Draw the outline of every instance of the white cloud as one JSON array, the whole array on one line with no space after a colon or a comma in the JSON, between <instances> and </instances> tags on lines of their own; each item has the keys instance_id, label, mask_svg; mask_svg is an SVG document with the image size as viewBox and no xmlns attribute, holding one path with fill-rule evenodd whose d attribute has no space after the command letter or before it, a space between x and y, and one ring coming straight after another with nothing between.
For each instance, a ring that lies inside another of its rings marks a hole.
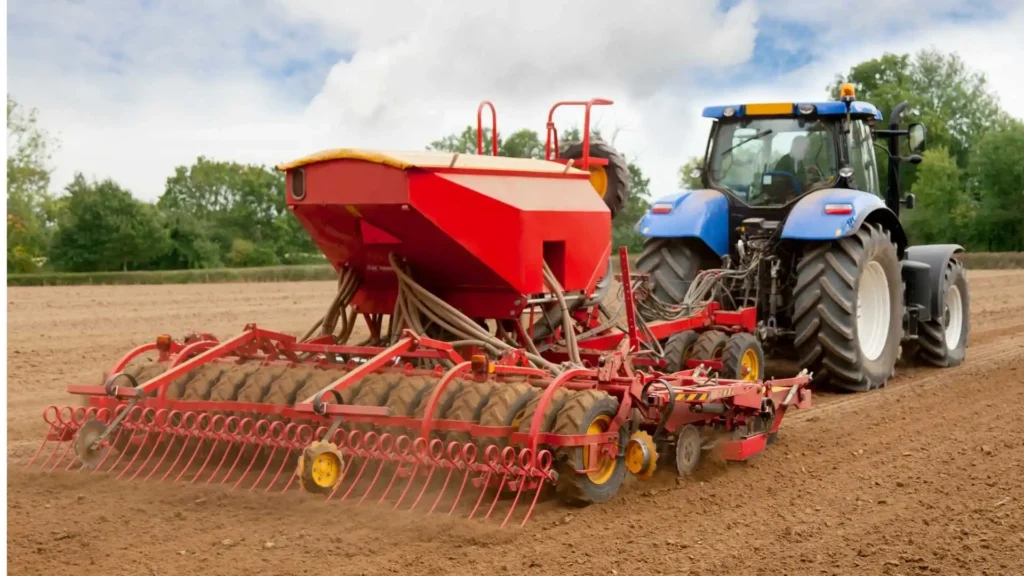
<instances>
[{"instance_id":1,"label":"white cloud","mask_svg":"<svg viewBox=\"0 0 1024 576\"><path fill-rule=\"evenodd\" d=\"M497 104L501 132L527 127L542 133L548 106L559 99L601 96L616 100L614 107L595 110L594 122L606 135L617 132L616 144L642 165L658 195L674 189L677 168L688 156L702 153L708 127L699 112L704 105L744 101L821 98L834 74L885 51L905 52L927 47L958 51L971 67L986 72L1008 111L1024 118L1021 80L1012 67L1024 57L1018 30L1024 29L1024 7L999 20L936 21L957 8L952 2L933 3L929 18L899 33L880 34L870 26L895 13L910 22L925 0L869 1L832 0L810 11L781 0L746 0L721 13L717 0L548 2L529 0L499 5L480 1L331 3L308 0L266 0L269 4L230 2L187 5L190 12L168 8L129 12L68 4L56 12L52 1L12 2L15 24L38 27L38 34L12 34L9 64L11 93L25 104L39 108L43 122L62 137L54 183L62 187L75 171L118 180L143 198L156 199L175 165L191 163L198 154L247 162L274 163L324 147L341 146L420 149L430 141L475 121L476 104L486 97ZM815 57L807 67L767 82L755 77L722 91L700 84L710 71L734 70L751 59L764 18L793 20L810 25L822 39L810 45ZM353 54L334 65L310 98L296 99L292 80L266 73L325 49ZM568 109L555 117L561 127L581 123L581 111Z\"/></svg>"}]
</instances>

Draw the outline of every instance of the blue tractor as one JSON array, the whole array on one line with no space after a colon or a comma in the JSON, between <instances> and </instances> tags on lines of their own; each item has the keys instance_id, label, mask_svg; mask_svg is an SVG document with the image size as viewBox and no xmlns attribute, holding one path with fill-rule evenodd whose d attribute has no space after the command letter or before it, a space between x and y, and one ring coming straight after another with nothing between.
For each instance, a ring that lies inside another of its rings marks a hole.
<instances>
[{"instance_id":1,"label":"blue tractor","mask_svg":"<svg viewBox=\"0 0 1024 576\"><path fill-rule=\"evenodd\" d=\"M708 106L702 114L714 121L700 173L701 189L686 190L657 199L636 226L646 241L636 269L648 275L646 301L638 310L646 320L671 319L698 303L716 301L726 307L757 306L757 357L750 363L763 378L764 356L790 359L811 372L815 381L843 391L867 391L885 385L901 356L939 367L957 366L964 360L969 330L969 295L965 269L956 256L964 249L956 244L910 246L899 218L900 207L913 208L914 196L900 192L900 165L920 163L925 144L925 127L921 124L899 125L905 103L895 106L886 126L878 109L867 102L855 101L853 85L845 84L839 101ZM688 333L663 344L669 367L683 366L690 358L724 360L726 371L739 372L739 367L730 368L729 337L715 329L698 335ZM888 157L885 189L881 186L876 150ZM904 141L910 151L906 157L899 154Z\"/></svg>"}]
</instances>

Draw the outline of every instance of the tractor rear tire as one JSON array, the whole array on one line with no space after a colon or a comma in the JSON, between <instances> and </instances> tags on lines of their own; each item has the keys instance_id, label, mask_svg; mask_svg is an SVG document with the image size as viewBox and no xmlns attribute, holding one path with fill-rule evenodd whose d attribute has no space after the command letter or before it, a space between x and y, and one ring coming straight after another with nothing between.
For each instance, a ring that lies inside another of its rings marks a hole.
<instances>
[{"instance_id":1,"label":"tractor rear tire","mask_svg":"<svg viewBox=\"0 0 1024 576\"><path fill-rule=\"evenodd\" d=\"M888 231L875 224L865 223L854 235L834 241L807 246L797 268L793 318L796 332L794 343L798 351L800 367L811 371L815 382L826 383L842 391L860 392L882 387L894 371L902 335L903 296L901 270L896 248Z\"/></svg>"},{"instance_id":2,"label":"tractor rear tire","mask_svg":"<svg viewBox=\"0 0 1024 576\"><path fill-rule=\"evenodd\" d=\"M947 264L939 286L935 288L945 295L945 305L941 317L919 324L917 357L924 363L941 368L956 366L962 363L965 357L969 330L970 305L967 278L963 264L958 259L950 259Z\"/></svg>"},{"instance_id":3,"label":"tractor rear tire","mask_svg":"<svg viewBox=\"0 0 1024 576\"><path fill-rule=\"evenodd\" d=\"M589 143L589 156L608 160L608 164L604 166L593 164L588 167L591 174L591 184L604 201L611 213L611 218L613 222L618 213L622 211L628 201L631 178L627 162L610 144L592 139ZM566 147L561 154L561 158L578 160L583 158L583 148L582 143L575 143Z\"/></svg>"},{"instance_id":4,"label":"tractor rear tire","mask_svg":"<svg viewBox=\"0 0 1024 576\"><path fill-rule=\"evenodd\" d=\"M648 274L654 297L663 303L675 305L682 303L690 284L702 268L709 268L714 266L702 256L702 252L693 239L679 238L648 238L645 243L636 265L638 273ZM659 319L644 308L639 309L645 320L652 321Z\"/></svg>"}]
</instances>

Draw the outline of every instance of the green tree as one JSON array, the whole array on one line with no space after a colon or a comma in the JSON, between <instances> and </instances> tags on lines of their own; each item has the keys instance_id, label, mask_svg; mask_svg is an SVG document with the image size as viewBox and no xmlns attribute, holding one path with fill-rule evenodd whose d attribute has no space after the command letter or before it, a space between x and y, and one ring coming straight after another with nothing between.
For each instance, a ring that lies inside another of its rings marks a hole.
<instances>
[{"instance_id":1,"label":"green tree","mask_svg":"<svg viewBox=\"0 0 1024 576\"><path fill-rule=\"evenodd\" d=\"M76 174L72 183L68 185L57 220L58 226L53 242L52 259L59 270L78 272L146 269L168 249L168 237L160 221L160 215L153 205L135 199L130 193L109 179L97 182L89 182L80 174Z\"/></svg>"},{"instance_id":2,"label":"green tree","mask_svg":"<svg viewBox=\"0 0 1024 576\"><path fill-rule=\"evenodd\" d=\"M699 176L693 176L694 171L703 168L703 157L694 156L688 160L685 164L678 169L679 187L683 189L689 189L694 190L704 188L703 184Z\"/></svg>"},{"instance_id":3,"label":"green tree","mask_svg":"<svg viewBox=\"0 0 1024 576\"><path fill-rule=\"evenodd\" d=\"M630 253L638 253L642 248L644 238L635 228L636 224L650 208L650 179L644 175L639 166L631 162L628 166L630 174L630 194L625 207L617 216L613 226L612 235L614 247L625 246L629 249Z\"/></svg>"},{"instance_id":4,"label":"green tree","mask_svg":"<svg viewBox=\"0 0 1024 576\"><path fill-rule=\"evenodd\" d=\"M994 251L1024 251L1024 123L1014 121L1005 129L990 132L980 139L971 155L969 174L970 188L979 200L979 223L975 235L984 249Z\"/></svg>"},{"instance_id":5,"label":"green tree","mask_svg":"<svg viewBox=\"0 0 1024 576\"><path fill-rule=\"evenodd\" d=\"M202 267L227 260L236 240L243 239L253 244L259 254L270 253L274 262L287 261L295 255L316 253L317 249L287 206L283 173L260 166L210 160L200 156L192 166L179 166L168 180L163 194L158 201L158 206L178 228L178 234L171 234L176 240L175 261L184 259L192 266ZM191 218L199 226L187 229L180 222ZM217 245L217 257L213 257L211 245ZM185 246L190 239L197 245Z\"/></svg>"},{"instance_id":6,"label":"green tree","mask_svg":"<svg viewBox=\"0 0 1024 576\"><path fill-rule=\"evenodd\" d=\"M990 130L1006 127L1012 118L1001 109L997 96L991 92L984 74L970 70L957 54L944 54L935 50L922 50L914 55L885 53L879 58L869 60L852 67L846 75L838 75L827 88L832 98L838 98L841 83L849 82L854 85L858 100L870 102L881 110L886 124L893 107L900 102L907 101L908 105L903 114L903 122L922 122L928 130L929 147L938 146L947 148L961 168L966 168L972 144ZM915 171L910 167L903 182L905 189L909 189ZM887 174L887 158L880 158L880 174Z\"/></svg>"},{"instance_id":7,"label":"green tree","mask_svg":"<svg viewBox=\"0 0 1024 576\"><path fill-rule=\"evenodd\" d=\"M904 222L913 243L967 243L973 211L969 198L965 193L960 170L955 160L945 147L937 147L923 153L923 161L912 190L917 200L916 208L905 213Z\"/></svg>"},{"instance_id":8,"label":"green tree","mask_svg":"<svg viewBox=\"0 0 1024 576\"><path fill-rule=\"evenodd\" d=\"M7 272L30 272L37 268L36 262L46 254L53 228L54 203L49 191L51 170L49 162L57 142L39 127L36 109L25 111L9 94L7 100L7 123L8 131L7 154Z\"/></svg>"}]
</instances>

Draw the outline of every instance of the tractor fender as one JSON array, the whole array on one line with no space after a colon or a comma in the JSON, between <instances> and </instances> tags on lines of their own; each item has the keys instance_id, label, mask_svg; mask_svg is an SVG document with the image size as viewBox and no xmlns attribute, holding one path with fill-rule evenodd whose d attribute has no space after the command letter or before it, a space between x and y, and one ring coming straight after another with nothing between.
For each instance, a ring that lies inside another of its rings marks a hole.
<instances>
[{"instance_id":1,"label":"tractor fender","mask_svg":"<svg viewBox=\"0 0 1024 576\"><path fill-rule=\"evenodd\" d=\"M896 214L889 209L881 198L870 193L856 190L832 188L813 192L798 200L786 217L781 236L785 239L813 241L825 241L849 236L855 233L865 221L878 224L890 232L892 240L897 244L898 254L902 256L908 242L905 232ZM826 205L841 205L848 204L852 206L852 211L848 214L826 214Z\"/></svg>"},{"instance_id":2,"label":"tractor fender","mask_svg":"<svg viewBox=\"0 0 1024 576\"><path fill-rule=\"evenodd\" d=\"M704 190L686 190L659 198L652 204L651 208L636 225L636 229L643 237L670 238L696 238L701 240L718 256L728 255L729 221L729 207L727 198L720 191L703 189Z\"/></svg>"},{"instance_id":3,"label":"tractor fender","mask_svg":"<svg viewBox=\"0 0 1024 576\"><path fill-rule=\"evenodd\" d=\"M906 251L906 260L922 263L928 266L928 283L931 295L929 305L931 318L942 318L945 304L944 300L945 294L941 289L942 278L945 271L947 262L957 253L965 251L962 246L954 244L938 244L936 245L925 245L909 247Z\"/></svg>"}]
</instances>

